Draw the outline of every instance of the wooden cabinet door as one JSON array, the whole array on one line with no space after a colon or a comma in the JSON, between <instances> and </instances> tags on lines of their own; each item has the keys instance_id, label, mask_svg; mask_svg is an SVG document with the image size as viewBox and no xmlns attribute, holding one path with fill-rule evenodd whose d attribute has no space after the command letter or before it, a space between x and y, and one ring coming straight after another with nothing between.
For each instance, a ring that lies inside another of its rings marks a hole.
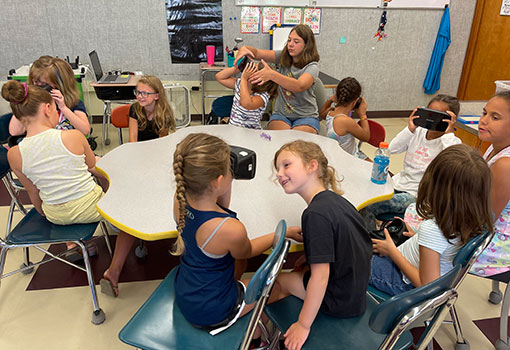
<instances>
[{"instance_id":1,"label":"wooden cabinet door","mask_svg":"<svg viewBox=\"0 0 510 350\"><path fill-rule=\"evenodd\" d=\"M510 16L501 16L500 12L502 0L478 0L476 7L469 41L458 91L458 97L462 100L488 100L494 95L495 89L494 80L510 80Z\"/></svg>"}]
</instances>

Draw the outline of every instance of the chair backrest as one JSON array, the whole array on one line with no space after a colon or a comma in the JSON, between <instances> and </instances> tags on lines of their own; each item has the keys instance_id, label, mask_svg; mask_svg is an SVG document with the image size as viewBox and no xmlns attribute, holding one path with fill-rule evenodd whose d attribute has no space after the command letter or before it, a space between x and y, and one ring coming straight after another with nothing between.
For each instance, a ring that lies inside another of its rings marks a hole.
<instances>
[{"instance_id":1,"label":"chair backrest","mask_svg":"<svg viewBox=\"0 0 510 350\"><path fill-rule=\"evenodd\" d=\"M265 289L272 280L278 274L280 266L278 264L280 260L284 259L289 244L284 244L285 240L286 223L283 219L278 224L275 231L273 245L273 249L271 253L257 270L250 280L245 293L245 303L250 304L258 300L261 296ZM274 271L276 267L277 271Z\"/></svg>"},{"instance_id":2,"label":"chair backrest","mask_svg":"<svg viewBox=\"0 0 510 350\"><path fill-rule=\"evenodd\" d=\"M432 282L422 286L392 297L379 305L372 314L369 321L369 325L373 331L382 334L389 334L397 328L408 314L412 314L414 319L418 319L420 315L416 311L424 313L436 310L449 300L444 300L434 303L433 308L429 304L430 301L441 297L446 291L453 291L452 295L457 294L451 287L457 279L461 269L459 265L453 267L450 271ZM408 316L404 326L402 326L402 332L411 326ZM427 305L426 308L420 310L416 309L421 305Z\"/></svg>"},{"instance_id":3,"label":"chair backrest","mask_svg":"<svg viewBox=\"0 0 510 350\"><path fill-rule=\"evenodd\" d=\"M324 85L321 79L317 78L315 81L314 88L315 96L318 109L319 113L327 99L326 89L325 91Z\"/></svg>"},{"instance_id":4,"label":"chair backrest","mask_svg":"<svg viewBox=\"0 0 510 350\"><path fill-rule=\"evenodd\" d=\"M478 257L489 244L491 241L493 236L492 232L486 231L480 234L473 238L464 245L457 253L453 261L453 266L457 266L457 265L461 267L461 271L455 284L454 288L457 289L460 284L468 273L474 263Z\"/></svg>"},{"instance_id":5,"label":"chair backrest","mask_svg":"<svg viewBox=\"0 0 510 350\"><path fill-rule=\"evenodd\" d=\"M111 122L115 127L120 128L125 128L129 126L129 113L130 105L122 105L117 107L112 111L111 116Z\"/></svg>"},{"instance_id":6,"label":"chair backrest","mask_svg":"<svg viewBox=\"0 0 510 350\"><path fill-rule=\"evenodd\" d=\"M377 122L372 120L368 120L370 131L370 138L368 141L369 144L375 147L379 147L380 142L384 142L385 140L386 133L385 129L381 124ZM359 121L358 124L360 123Z\"/></svg>"},{"instance_id":7,"label":"chair backrest","mask_svg":"<svg viewBox=\"0 0 510 350\"><path fill-rule=\"evenodd\" d=\"M9 133L9 124L11 119L13 115L12 113L8 113L1 116L0 117L0 144L4 144L7 143L9 136L12 136Z\"/></svg>"},{"instance_id":8,"label":"chair backrest","mask_svg":"<svg viewBox=\"0 0 510 350\"><path fill-rule=\"evenodd\" d=\"M230 116L233 102L234 95L227 95L229 96L224 96L216 98L213 102L211 108L211 113L212 113L218 117L222 117L221 118Z\"/></svg>"}]
</instances>

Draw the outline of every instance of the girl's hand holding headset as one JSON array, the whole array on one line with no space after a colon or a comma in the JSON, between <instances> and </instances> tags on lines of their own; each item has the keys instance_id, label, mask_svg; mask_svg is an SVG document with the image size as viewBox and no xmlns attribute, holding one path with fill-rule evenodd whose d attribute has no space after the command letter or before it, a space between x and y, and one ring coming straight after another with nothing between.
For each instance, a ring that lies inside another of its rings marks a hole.
<instances>
[{"instance_id":1,"label":"girl's hand holding headset","mask_svg":"<svg viewBox=\"0 0 510 350\"><path fill-rule=\"evenodd\" d=\"M396 246L391 237L387 229L384 229L385 239L385 240L372 239L373 247L373 252L378 254L381 256L387 256L391 258L392 253L396 251L398 251Z\"/></svg>"},{"instance_id":2,"label":"girl's hand holding headset","mask_svg":"<svg viewBox=\"0 0 510 350\"><path fill-rule=\"evenodd\" d=\"M363 97L359 97L361 98L361 102L358 108L354 110L357 112L357 113L359 117L366 115L367 109L367 105L366 101Z\"/></svg>"},{"instance_id":3,"label":"girl's hand holding headset","mask_svg":"<svg viewBox=\"0 0 510 350\"><path fill-rule=\"evenodd\" d=\"M413 133L414 133L417 127L414 123L414 120L420 117L414 115L419 107L416 107L413 111L409 117L408 126L409 130Z\"/></svg>"},{"instance_id":4,"label":"girl's hand holding headset","mask_svg":"<svg viewBox=\"0 0 510 350\"><path fill-rule=\"evenodd\" d=\"M60 110L64 109L66 106L64 98L60 90L56 89L52 89L50 93L51 96L54 100Z\"/></svg>"},{"instance_id":5,"label":"girl's hand holding headset","mask_svg":"<svg viewBox=\"0 0 510 350\"><path fill-rule=\"evenodd\" d=\"M253 62L248 63L244 70L243 71L241 77L242 80L244 80L248 81L252 74L256 72L257 72L258 68L256 63L252 61Z\"/></svg>"},{"instance_id":6,"label":"girl's hand holding headset","mask_svg":"<svg viewBox=\"0 0 510 350\"><path fill-rule=\"evenodd\" d=\"M273 80L273 77L276 72L262 59L261 62L263 64L264 68L256 72L250 77L249 82L254 85L256 84L261 85L270 80Z\"/></svg>"},{"instance_id":7,"label":"girl's hand holding headset","mask_svg":"<svg viewBox=\"0 0 510 350\"><path fill-rule=\"evenodd\" d=\"M445 133L453 133L454 131L454 125L456 121L456 116L453 112L449 111L446 111L446 113L448 113L450 115L451 119L443 119L444 122L448 123L448 127L447 128L445 131Z\"/></svg>"},{"instance_id":8,"label":"girl's hand holding headset","mask_svg":"<svg viewBox=\"0 0 510 350\"><path fill-rule=\"evenodd\" d=\"M234 62L234 66L237 66L237 62L244 56L248 56L249 58L254 59L255 57L252 51L247 48L247 46L242 46L238 51Z\"/></svg>"}]
</instances>

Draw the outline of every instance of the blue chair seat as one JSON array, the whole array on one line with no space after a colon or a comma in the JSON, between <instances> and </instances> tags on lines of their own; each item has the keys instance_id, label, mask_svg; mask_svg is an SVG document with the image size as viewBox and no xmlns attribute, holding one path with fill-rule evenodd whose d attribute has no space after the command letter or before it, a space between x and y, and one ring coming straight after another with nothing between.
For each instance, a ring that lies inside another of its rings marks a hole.
<instances>
[{"instance_id":1,"label":"blue chair seat","mask_svg":"<svg viewBox=\"0 0 510 350\"><path fill-rule=\"evenodd\" d=\"M319 312L312 325L310 335L301 350L314 349L328 350L349 349L377 349L386 337L386 335L376 333L369 328L369 319L373 312L379 304L370 297L367 296L367 308L365 313L361 317L347 318L337 318L329 316ZM290 296L277 302L267 305L265 309L266 314L280 330L286 330L297 320L303 305L303 301L293 296ZM413 342L412 336L409 332L405 332L399 340L394 349L407 349Z\"/></svg>"},{"instance_id":2,"label":"blue chair seat","mask_svg":"<svg viewBox=\"0 0 510 350\"><path fill-rule=\"evenodd\" d=\"M184 317L175 302L174 281L177 270L176 266L166 277L121 331L118 336L120 340L137 348L161 350L169 349L198 350L213 350L239 349L250 319L249 314L244 316L227 330L213 336L206 331L192 326Z\"/></svg>"},{"instance_id":3,"label":"blue chair seat","mask_svg":"<svg viewBox=\"0 0 510 350\"><path fill-rule=\"evenodd\" d=\"M368 288L367 292L371 295L380 303L381 303L390 298L391 298L391 295L388 294L373 287L374 286L369 285Z\"/></svg>"},{"instance_id":4,"label":"blue chair seat","mask_svg":"<svg viewBox=\"0 0 510 350\"><path fill-rule=\"evenodd\" d=\"M98 224L97 222L88 224L57 225L50 222L33 208L8 235L6 238L6 243L15 245L26 244L33 244L54 243L74 241L82 241L89 240L93 236Z\"/></svg>"}]
</instances>

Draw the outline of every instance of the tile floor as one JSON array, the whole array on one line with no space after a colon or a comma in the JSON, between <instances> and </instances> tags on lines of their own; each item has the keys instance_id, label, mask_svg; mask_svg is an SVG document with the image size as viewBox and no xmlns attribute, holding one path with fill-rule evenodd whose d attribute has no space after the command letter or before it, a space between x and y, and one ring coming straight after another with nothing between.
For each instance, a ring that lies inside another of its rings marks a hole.
<instances>
[{"instance_id":1,"label":"tile floor","mask_svg":"<svg viewBox=\"0 0 510 350\"><path fill-rule=\"evenodd\" d=\"M99 293L99 302L107 317L104 324L97 326L91 324L91 299L88 287L65 288L52 290L24 291L33 276L19 274L3 279L0 291L0 349L6 350L15 349L124 349L129 348L117 339L118 332L156 287L160 281L124 283L120 285L120 298L112 298ZM471 344L472 350L493 349L492 345L471 320L498 317L500 309L498 305L493 305L487 302L487 297L490 290L490 281L468 275L461 288L458 303L458 311L465 334ZM391 140L408 123L406 118L377 119L387 130L387 140ZM449 325L443 325L437 334L436 338L443 349L453 349L455 338L453 327ZM21 248L9 251L7 258L6 271L16 268L23 261ZM403 156L392 156L390 170L395 173L401 170ZM463 113L480 113L483 103L463 105ZM105 148L107 152L118 145L118 137L114 128L110 128L111 144ZM0 227L5 227L5 220L8 211L8 207L0 207ZM364 143L363 149L368 156L373 157L375 148ZM37 261L41 258L41 253L31 250L32 260ZM95 135L99 134L100 126L95 125ZM18 221L21 215L17 214L14 219Z\"/></svg>"}]
</instances>

